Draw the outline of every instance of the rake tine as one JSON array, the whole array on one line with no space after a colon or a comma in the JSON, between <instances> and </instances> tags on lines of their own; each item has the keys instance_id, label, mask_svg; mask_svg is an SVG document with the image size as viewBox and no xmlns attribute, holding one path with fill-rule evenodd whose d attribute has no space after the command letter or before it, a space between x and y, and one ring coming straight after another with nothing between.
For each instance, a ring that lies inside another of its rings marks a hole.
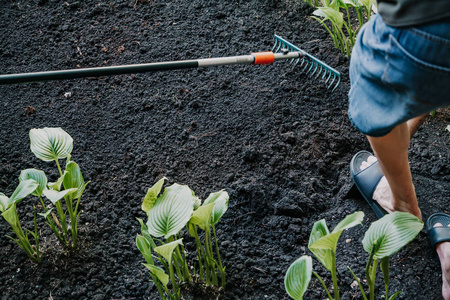
<instances>
[{"instance_id":1,"label":"rake tine","mask_svg":"<svg viewBox=\"0 0 450 300\"><path fill-rule=\"evenodd\" d=\"M277 39L275 39L275 42L273 46L271 51L273 52L277 52L279 51L274 51L276 48L278 44L279 43Z\"/></svg>"},{"instance_id":2,"label":"rake tine","mask_svg":"<svg viewBox=\"0 0 450 300\"><path fill-rule=\"evenodd\" d=\"M323 67L324 66L320 65L320 69L315 78L317 79L320 75L322 73Z\"/></svg>"},{"instance_id":3,"label":"rake tine","mask_svg":"<svg viewBox=\"0 0 450 300\"><path fill-rule=\"evenodd\" d=\"M340 77L338 77L338 80L335 86L332 91L332 92L336 89L340 82Z\"/></svg>"},{"instance_id":4,"label":"rake tine","mask_svg":"<svg viewBox=\"0 0 450 300\"><path fill-rule=\"evenodd\" d=\"M321 79L324 80L325 76L326 78L327 72L329 72L329 70L325 70L325 71ZM331 73L331 72L330 71L330 73Z\"/></svg>"},{"instance_id":5,"label":"rake tine","mask_svg":"<svg viewBox=\"0 0 450 300\"><path fill-rule=\"evenodd\" d=\"M318 68L318 63L315 63L315 68L311 74L310 73L310 77L311 79L316 72Z\"/></svg>"},{"instance_id":6,"label":"rake tine","mask_svg":"<svg viewBox=\"0 0 450 300\"><path fill-rule=\"evenodd\" d=\"M307 72L306 74L308 75L312 69L314 67L315 63L314 61L311 61L311 63L310 67Z\"/></svg>"},{"instance_id":7,"label":"rake tine","mask_svg":"<svg viewBox=\"0 0 450 300\"><path fill-rule=\"evenodd\" d=\"M306 63L304 67L301 72L303 73L306 69L308 66L310 62L309 60L305 59L305 63Z\"/></svg>"},{"instance_id":8,"label":"rake tine","mask_svg":"<svg viewBox=\"0 0 450 300\"><path fill-rule=\"evenodd\" d=\"M333 73L329 72L329 75L325 82L325 84L328 84L329 79L330 80L332 74Z\"/></svg>"},{"instance_id":9,"label":"rake tine","mask_svg":"<svg viewBox=\"0 0 450 300\"><path fill-rule=\"evenodd\" d=\"M300 63L300 59L294 59L289 62L294 67L298 65L301 70L301 73L305 73L311 78L319 78L321 75L321 79L325 81L328 89L336 82L336 84L333 90L336 89L340 82L340 73L325 63L286 40L279 36L275 34L275 44L281 43L283 47L291 51L296 51L301 52L301 56L302 61ZM277 51L280 49L278 47ZM333 79L330 77L333 76Z\"/></svg>"},{"instance_id":10,"label":"rake tine","mask_svg":"<svg viewBox=\"0 0 450 300\"><path fill-rule=\"evenodd\" d=\"M336 78L336 76L333 76L333 79L330 84L327 88L328 89L329 89L335 80Z\"/></svg>"}]
</instances>

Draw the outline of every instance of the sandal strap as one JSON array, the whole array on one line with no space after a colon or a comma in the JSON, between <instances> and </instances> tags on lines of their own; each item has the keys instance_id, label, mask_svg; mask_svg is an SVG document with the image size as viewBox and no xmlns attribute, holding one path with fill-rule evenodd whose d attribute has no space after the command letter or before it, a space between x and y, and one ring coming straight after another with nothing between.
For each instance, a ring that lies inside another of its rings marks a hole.
<instances>
[{"instance_id":1,"label":"sandal strap","mask_svg":"<svg viewBox=\"0 0 450 300\"><path fill-rule=\"evenodd\" d=\"M428 230L428 233L431 244L434 246L438 243L443 242L450 242L450 227L433 227Z\"/></svg>"}]
</instances>

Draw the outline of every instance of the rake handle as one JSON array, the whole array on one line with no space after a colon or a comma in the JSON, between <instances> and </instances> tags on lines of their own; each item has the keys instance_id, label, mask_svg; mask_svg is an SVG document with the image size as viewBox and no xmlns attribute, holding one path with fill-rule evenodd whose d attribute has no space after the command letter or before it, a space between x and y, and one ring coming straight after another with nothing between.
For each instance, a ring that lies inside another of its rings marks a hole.
<instances>
[{"instance_id":1,"label":"rake handle","mask_svg":"<svg viewBox=\"0 0 450 300\"><path fill-rule=\"evenodd\" d=\"M233 56L229 57L188 60L175 61L128 65L90 68L75 69L50 71L0 75L0 85L44 81L69 79L115 75L135 73L153 72L167 70L194 68L212 66L235 64L269 64L276 60L298 58L304 54L300 52L274 53L270 51L268 52L252 53L251 55Z\"/></svg>"}]
</instances>

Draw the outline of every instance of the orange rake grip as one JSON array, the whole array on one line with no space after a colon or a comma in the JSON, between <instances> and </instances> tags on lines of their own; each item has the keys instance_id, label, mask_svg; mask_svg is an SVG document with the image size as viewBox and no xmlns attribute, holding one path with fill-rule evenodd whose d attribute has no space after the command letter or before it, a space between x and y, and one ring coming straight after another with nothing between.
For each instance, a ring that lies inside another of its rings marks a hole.
<instances>
[{"instance_id":1,"label":"orange rake grip","mask_svg":"<svg viewBox=\"0 0 450 300\"><path fill-rule=\"evenodd\" d=\"M251 54L254 58L254 65L263 64L261 65L269 64L273 63L275 59L275 56L273 52L272 51L269 51L265 52L259 52L251 53Z\"/></svg>"}]
</instances>

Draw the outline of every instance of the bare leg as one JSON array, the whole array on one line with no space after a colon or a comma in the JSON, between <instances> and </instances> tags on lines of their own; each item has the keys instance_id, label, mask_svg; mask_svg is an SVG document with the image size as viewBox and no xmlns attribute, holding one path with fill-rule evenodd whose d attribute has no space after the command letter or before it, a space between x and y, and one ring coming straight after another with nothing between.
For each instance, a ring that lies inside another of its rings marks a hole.
<instances>
[{"instance_id":1,"label":"bare leg","mask_svg":"<svg viewBox=\"0 0 450 300\"><path fill-rule=\"evenodd\" d=\"M408 129L410 134L410 138L412 138L415 133L416 133L418 129L424 122L425 121L428 114L424 114L424 115L419 116L408 121L407 120Z\"/></svg>"},{"instance_id":2,"label":"bare leg","mask_svg":"<svg viewBox=\"0 0 450 300\"><path fill-rule=\"evenodd\" d=\"M390 133L382 137L368 137L370 143L378 159L381 168L389 184L392 195L392 199L379 204L384 207L389 211L402 211L409 212L421 219L421 212L418 205L409 165L408 156L408 149L410 141L410 133L407 123L403 123L394 128Z\"/></svg>"},{"instance_id":3,"label":"bare leg","mask_svg":"<svg viewBox=\"0 0 450 300\"><path fill-rule=\"evenodd\" d=\"M443 243L438 243L436 246L436 250L438 254L441 263L442 275L443 284L442 285L442 294L444 299L446 300L450 300L450 242L441 242ZM434 226L437 227L442 226L442 224L438 223Z\"/></svg>"},{"instance_id":4,"label":"bare leg","mask_svg":"<svg viewBox=\"0 0 450 300\"><path fill-rule=\"evenodd\" d=\"M396 211L404 211L412 213L421 219L422 218L414 188L410 171L408 157L408 149L411 138L420 126L425 121L426 115L423 115L400 125L393 129L388 135L378 138L368 137L370 143L378 159L380 165L385 175L384 181L379 184L375 193L389 193L389 197L379 197L383 200L377 202L389 212ZM450 242L443 242L436 245L436 250L440 260L442 273L442 293L444 300L450 300ZM435 224L438 226L443 224Z\"/></svg>"},{"instance_id":5,"label":"bare leg","mask_svg":"<svg viewBox=\"0 0 450 300\"><path fill-rule=\"evenodd\" d=\"M400 125L385 137L378 138L368 137L374 151L379 158L382 169L388 176L382 178L374 193L373 197L387 212L400 211L405 211L410 212L421 218L421 214L418 205L410 172L408 160L408 148L411 137L417 132L418 128L422 125L428 115L425 114ZM395 179L392 183L396 187L393 192L388 182L387 177ZM372 162L366 164L370 165Z\"/></svg>"}]
</instances>

